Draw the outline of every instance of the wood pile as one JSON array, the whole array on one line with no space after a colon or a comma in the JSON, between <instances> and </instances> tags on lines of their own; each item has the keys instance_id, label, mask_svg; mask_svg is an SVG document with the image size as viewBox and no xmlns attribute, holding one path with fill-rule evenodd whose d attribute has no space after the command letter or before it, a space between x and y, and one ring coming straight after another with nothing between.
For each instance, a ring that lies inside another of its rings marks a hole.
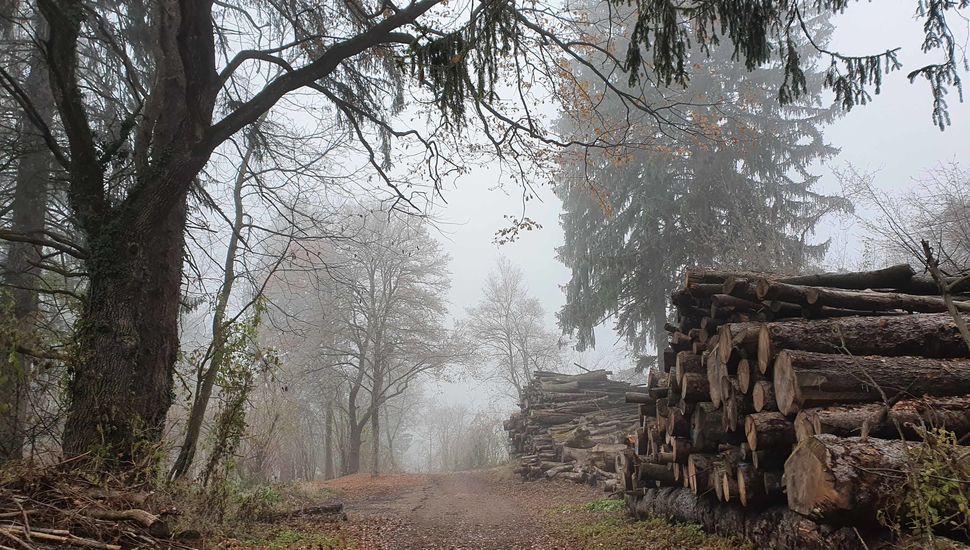
<instances>
[{"instance_id":1,"label":"wood pile","mask_svg":"<svg viewBox=\"0 0 970 550\"><path fill-rule=\"evenodd\" d=\"M879 511L901 499L905 484L899 474L928 427L952 430L963 446L970 440L970 352L934 282L902 264L877 271L800 276L704 270L690 270L684 288L671 295L677 322L666 325L671 337L660 367L648 374L647 399L632 399L640 407L633 445L624 461L625 475L620 478L631 510L699 522L711 531L745 534L757 545L781 548L860 548L864 536L881 537ZM970 448L955 446L949 459L970 474ZM952 300L954 311L970 311L970 288L961 288ZM965 495L970 493L968 476L954 481ZM947 534L967 541L967 531ZM960 511L940 506L940 514Z\"/></svg>"},{"instance_id":2,"label":"wood pile","mask_svg":"<svg viewBox=\"0 0 970 550\"><path fill-rule=\"evenodd\" d=\"M617 472L617 461L630 448L626 438L635 426L638 405L626 402L651 399L641 388L624 382L610 380L608 371L598 370L571 375L537 370L520 397L520 412L514 414L503 425L509 434L512 455L520 462L515 472L528 479L547 479L556 478L601 485L610 492L617 491L620 481Z\"/></svg>"}]
</instances>

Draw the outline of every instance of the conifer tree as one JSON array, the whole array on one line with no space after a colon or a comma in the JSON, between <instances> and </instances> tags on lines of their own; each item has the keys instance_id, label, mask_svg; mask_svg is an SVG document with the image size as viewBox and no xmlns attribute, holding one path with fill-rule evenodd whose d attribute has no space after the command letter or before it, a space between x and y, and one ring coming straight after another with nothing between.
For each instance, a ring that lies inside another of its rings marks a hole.
<instances>
[{"instance_id":1,"label":"conifer tree","mask_svg":"<svg viewBox=\"0 0 970 550\"><path fill-rule=\"evenodd\" d=\"M693 50L687 58L694 72L687 89L643 86L636 89L646 103L680 101L682 115L701 130L689 140L674 139L654 130L648 119L635 119L599 82L577 67L571 88L580 91L568 97L560 125L565 133L611 135L623 130L623 142L637 145L582 155L562 155L555 191L565 205L561 223L566 237L558 256L572 271L566 288L566 304L558 315L563 330L576 336L580 348L594 345L593 328L607 318L614 318L617 329L635 350L662 346L667 301L686 266L733 267L795 271L823 258L828 243L812 243L813 227L825 213L851 208L843 200L813 191L818 176L809 170L814 162L831 157L838 151L825 141L822 130L841 111L822 103L819 94L801 96L796 102L783 105L774 99L783 74L770 68L750 71L723 46L707 54ZM590 21L607 21L603 15L601 6L593 8ZM829 32L826 22L815 20L816 34ZM807 80L821 81L820 72L805 71ZM623 26L622 16L612 15L614 26Z\"/></svg>"}]
</instances>

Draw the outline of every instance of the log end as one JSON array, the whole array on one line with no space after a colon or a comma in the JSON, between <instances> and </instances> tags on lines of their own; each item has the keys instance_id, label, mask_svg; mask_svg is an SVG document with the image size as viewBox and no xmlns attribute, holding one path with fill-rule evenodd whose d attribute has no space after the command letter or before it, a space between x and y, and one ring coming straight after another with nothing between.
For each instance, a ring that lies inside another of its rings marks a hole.
<instances>
[{"instance_id":1,"label":"log end","mask_svg":"<svg viewBox=\"0 0 970 550\"><path fill-rule=\"evenodd\" d=\"M770 331L767 325L763 325L759 331L757 353L757 365L759 370L762 374L766 374L771 363L771 357L772 353L771 346L771 338Z\"/></svg>"},{"instance_id":2,"label":"log end","mask_svg":"<svg viewBox=\"0 0 970 550\"><path fill-rule=\"evenodd\" d=\"M779 352L773 366L774 371L773 376L773 388L778 409L783 414L787 416L797 413L800 408L801 399L798 381L795 373L791 366L791 359L786 351Z\"/></svg>"},{"instance_id":3,"label":"log end","mask_svg":"<svg viewBox=\"0 0 970 550\"><path fill-rule=\"evenodd\" d=\"M850 510L851 506L846 495L837 489L835 477L828 471L828 466L831 462L827 447L813 436L801 443L792 453L786 461L784 467L786 492L790 509L805 516L817 518L824 517L826 510Z\"/></svg>"}]
</instances>

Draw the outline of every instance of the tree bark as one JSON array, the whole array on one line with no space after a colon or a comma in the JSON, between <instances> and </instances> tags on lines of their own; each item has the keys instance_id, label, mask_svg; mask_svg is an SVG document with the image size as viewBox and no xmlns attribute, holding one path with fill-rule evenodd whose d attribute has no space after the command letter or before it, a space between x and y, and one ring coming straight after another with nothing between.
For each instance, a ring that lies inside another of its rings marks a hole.
<instances>
[{"instance_id":1,"label":"tree bark","mask_svg":"<svg viewBox=\"0 0 970 550\"><path fill-rule=\"evenodd\" d=\"M756 356L760 329L763 323L757 322L746 322L744 323L731 323L723 325L718 329L717 350L717 356L721 363L729 366L733 369L742 358L750 358Z\"/></svg>"},{"instance_id":2,"label":"tree bark","mask_svg":"<svg viewBox=\"0 0 970 550\"><path fill-rule=\"evenodd\" d=\"M843 438L823 433L800 443L786 463L785 474L789 507L794 511L810 517L835 524L874 524L880 511L892 506L906 489L905 472L911 467L912 452L919 444L897 440ZM955 451L963 456L964 461L970 460L970 448L963 447ZM943 503L940 513L943 517L955 511L945 509L947 503Z\"/></svg>"},{"instance_id":3,"label":"tree bark","mask_svg":"<svg viewBox=\"0 0 970 550\"><path fill-rule=\"evenodd\" d=\"M53 159L43 140L26 116L22 115L18 127L22 150L17 168L13 200L11 205L12 217L10 231L37 242L44 240L48 191ZM34 358L10 349L0 363L0 463L21 458L25 439L29 384ZM38 319L38 297L36 289L41 278L42 247L36 243L12 241L8 245L3 273L3 284L8 289L14 325L19 332L11 337L16 341L29 336ZM43 57L37 48L32 48L24 91L29 94L39 117L49 125L54 107ZM42 38L46 35L46 22L38 14L37 31Z\"/></svg>"},{"instance_id":4,"label":"tree bark","mask_svg":"<svg viewBox=\"0 0 970 550\"><path fill-rule=\"evenodd\" d=\"M325 418L325 437L324 460L324 479L328 480L335 478L334 457L334 433L333 435L334 421L333 407L332 403L328 403L326 407Z\"/></svg>"},{"instance_id":5,"label":"tree bark","mask_svg":"<svg viewBox=\"0 0 970 550\"><path fill-rule=\"evenodd\" d=\"M780 352L775 362L773 386L779 409L784 415L793 415L803 408L839 404L880 401L902 395L952 396L970 393L970 359L931 359L920 357L895 357L835 355L793 350Z\"/></svg>"},{"instance_id":6,"label":"tree bark","mask_svg":"<svg viewBox=\"0 0 970 550\"><path fill-rule=\"evenodd\" d=\"M749 415L745 418L745 435L749 448L753 451L763 450L771 448L790 448L795 441L794 424L779 412L762 412Z\"/></svg>"},{"instance_id":7,"label":"tree bark","mask_svg":"<svg viewBox=\"0 0 970 550\"><path fill-rule=\"evenodd\" d=\"M167 411L172 401L174 365L178 351L178 327L186 205L184 195L156 230L149 233L133 230L119 217L89 245L91 257L86 262L90 277L88 298L78 323L79 358L68 389L72 398L65 426L63 446L69 456L93 451L116 464L143 464L156 450L145 446L160 441Z\"/></svg>"},{"instance_id":8,"label":"tree bark","mask_svg":"<svg viewBox=\"0 0 970 550\"><path fill-rule=\"evenodd\" d=\"M922 439L917 428L942 428L953 432L959 437L970 432L970 396L927 397L897 401L890 409L881 403L850 405L806 409L799 412L795 420L796 434L799 441L821 434L831 434L843 437L865 435L890 439L906 438L912 440Z\"/></svg>"},{"instance_id":9,"label":"tree bark","mask_svg":"<svg viewBox=\"0 0 970 550\"><path fill-rule=\"evenodd\" d=\"M706 495L696 495L686 489L676 488L647 489L642 496L627 496L628 507L640 518L661 517L698 524L707 532L743 536L750 540L757 548L778 548L808 550L862 550L879 547L877 543L885 543L888 538L882 531L856 530L848 527L840 528L819 524L781 506L763 510L747 509L740 506L720 503Z\"/></svg>"},{"instance_id":10,"label":"tree bark","mask_svg":"<svg viewBox=\"0 0 970 550\"><path fill-rule=\"evenodd\" d=\"M758 369L766 374L776 354L785 348L826 353L849 353L853 355L916 355L935 358L966 357L970 352L950 314L932 314L928 315L906 315L886 317L853 317L814 321L794 321L763 324L758 339ZM970 316L963 316L970 322Z\"/></svg>"},{"instance_id":11,"label":"tree bark","mask_svg":"<svg viewBox=\"0 0 970 550\"><path fill-rule=\"evenodd\" d=\"M677 379L679 383L683 384L682 381L685 375L689 373L699 374L706 373L706 367L702 361L702 357L691 352L684 351L677 354L675 369Z\"/></svg>"},{"instance_id":12,"label":"tree bark","mask_svg":"<svg viewBox=\"0 0 970 550\"><path fill-rule=\"evenodd\" d=\"M769 281L763 279L759 281L757 292L760 300L779 300L807 306L841 308L865 311L881 311L904 310L913 312L936 313L948 311L943 299L935 296L925 296L886 292L869 292L796 285ZM970 311L970 303L956 301L955 306L961 311Z\"/></svg>"}]
</instances>

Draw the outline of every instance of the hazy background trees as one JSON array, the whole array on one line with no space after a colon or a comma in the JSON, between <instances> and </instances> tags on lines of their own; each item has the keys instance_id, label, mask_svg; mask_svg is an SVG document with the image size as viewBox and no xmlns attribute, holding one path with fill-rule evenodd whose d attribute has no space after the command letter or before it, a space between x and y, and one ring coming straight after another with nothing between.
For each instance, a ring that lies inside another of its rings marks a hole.
<instances>
[{"instance_id":1,"label":"hazy background trees","mask_svg":"<svg viewBox=\"0 0 970 550\"><path fill-rule=\"evenodd\" d=\"M496 381L499 390L516 400L536 370L554 371L563 369L565 341L547 327L546 314L539 300L530 294L525 282L522 270L505 258L500 258L492 271L487 275L479 302L467 311L467 320L464 329L467 336L475 345L482 364L476 373L480 378Z\"/></svg>"}]
</instances>

